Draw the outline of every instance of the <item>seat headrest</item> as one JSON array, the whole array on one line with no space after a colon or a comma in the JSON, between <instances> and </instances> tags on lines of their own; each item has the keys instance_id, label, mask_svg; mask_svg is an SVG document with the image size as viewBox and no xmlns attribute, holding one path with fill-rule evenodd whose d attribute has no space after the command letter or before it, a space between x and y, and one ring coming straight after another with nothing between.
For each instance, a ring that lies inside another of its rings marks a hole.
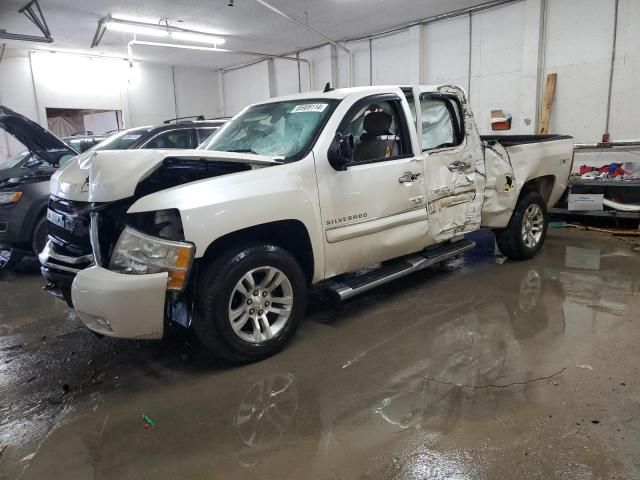
<instances>
[{"instance_id":1,"label":"seat headrest","mask_svg":"<svg viewBox=\"0 0 640 480\"><path fill-rule=\"evenodd\" d=\"M380 136L389 134L389 129L392 122L392 116L385 112L381 111L377 112L369 112L364 118L363 127L366 132L374 136Z\"/></svg>"}]
</instances>

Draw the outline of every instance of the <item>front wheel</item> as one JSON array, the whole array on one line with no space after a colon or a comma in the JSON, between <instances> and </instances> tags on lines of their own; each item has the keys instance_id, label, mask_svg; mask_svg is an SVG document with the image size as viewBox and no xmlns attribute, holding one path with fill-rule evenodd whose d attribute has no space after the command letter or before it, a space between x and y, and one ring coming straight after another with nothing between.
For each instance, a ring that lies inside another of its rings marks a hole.
<instances>
[{"instance_id":1,"label":"front wheel","mask_svg":"<svg viewBox=\"0 0 640 480\"><path fill-rule=\"evenodd\" d=\"M548 215L545 201L538 192L533 191L525 194L518 202L507 227L495 232L498 246L501 252L507 257L514 260L525 260L533 258L541 248L546 237L548 222Z\"/></svg>"},{"instance_id":2,"label":"front wheel","mask_svg":"<svg viewBox=\"0 0 640 480\"><path fill-rule=\"evenodd\" d=\"M32 249L35 256L37 257L44 248L46 244L47 240L47 220L46 216L42 216L36 223L33 234L32 239Z\"/></svg>"},{"instance_id":3,"label":"front wheel","mask_svg":"<svg viewBox=\"0 0 640 480\"><path fill-rule=\"evenodd\" d=\"M197 298L193 328L200 341L215 354L235 363L246 363L260 360L277 353L293 335L304 314L306 303L306 283L304 274L295 258L287 251L277 246L265 244L248 244L227 251L207 267L202 276Z\"/></svg>"},{"instance_id":4,"label":"front wheel","mask_svg":"<svg viewBox=\"0 0 640 480\"><path fill-rule=\"evenodd\" d=\"M21 260L23 256L22 252L17 251L13 249L0 247L0 270L12 270Z\"/></svg>"}]
</instances>

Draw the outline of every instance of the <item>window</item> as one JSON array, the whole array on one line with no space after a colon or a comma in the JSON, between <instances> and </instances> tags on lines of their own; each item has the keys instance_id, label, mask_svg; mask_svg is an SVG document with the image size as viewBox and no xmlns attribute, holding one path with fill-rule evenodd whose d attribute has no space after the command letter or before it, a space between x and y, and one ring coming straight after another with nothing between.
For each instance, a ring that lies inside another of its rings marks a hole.
<instances>
[{"instance_id":1,"label":"window","mask_svg":"<svg viewBox=\"0 0 640 480\"><path fill-rule=\"evenodd\" d=\"M171 130L161 133L145 144L142 148L149 149L194 149L196 146L192 129L181 129L179 130Z\"/></svg>"},{"instance_id":2,"label":"window","mask_svg":"<svg viewBox=\"0 0 640 480\"><path fill-rule=\"evenodd\" d=\"M461 124L461 118L457 101L452 98L447 98L442 96L430 95L423 95L420 100L422 131L422 151L441 148L452 147L456 146L462 143L464 136Z\"/></svg>"},{"instance_id":3,"label":"window","mask_svg":"<svg viewBox=\"0 0 640 480\"><path fill-rule=\"evenodd\" d=\"M251 106L229 121L222 130L209 138L200 148L210 150L254 153L282 159L286 162L298 160L304 157L313 146L320 131L330 116L338 102L333 99L307 99L303 100L272 102Z\"/></svg>"},{"instance_id":4,"label":"window","mask_svg":"<svg viewBox=\"0 0 640 480\"><path fill-rule=\"evenodd\" d=\"M387 100L388 96L379 100L366 99L362 102L358 102L350 111L341 124L339 131L343 136L352 134L354 138L354 163L365 163L390 159L410 155L411 151L409 136L404 118L401 114L400 103L399 99Z\"/></svg>"},{"instance_id":5,"label":"window","mask_svg":"<svg viewBox=\"0 0 640 480\"><path fill-rule=\"evenodd\" d=\"M147 128L139 128L126 130L113 135L106 140L93 147L93 151L108 150L117 150L128 149L132 147L145 135L153 129L149 127Z\"/></svg>"},{"instance_id":6,"label":"window","mask_svg":"<svg viewBox=\"0 0 640 480\"><path fill-rule=\"evenodd\" d=\"M202 128L197 128L196 131L198 135L199 139L198 138L199 144L201 144L206 141L209 137L219 129L219 127L204 127Z\"/></svg>"}]
</instances>

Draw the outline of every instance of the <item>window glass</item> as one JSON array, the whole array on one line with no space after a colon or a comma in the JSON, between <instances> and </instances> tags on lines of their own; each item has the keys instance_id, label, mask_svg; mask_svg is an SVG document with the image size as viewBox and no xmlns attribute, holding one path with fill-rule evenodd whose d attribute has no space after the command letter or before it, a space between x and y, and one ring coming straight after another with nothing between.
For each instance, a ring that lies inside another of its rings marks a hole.
<instances>
[{"instance_id":1,"label":"window glass","mask_svg":"<svg viewBox=\"0 0 640 480\"><path fill-rule=\"evenodd\" d=\"M143 128L131 129L120 132L99 143L99 144L92 148L92 151L107 150L121 150L130 148L140 140L143 135L145 135L152 130L152 126L147 128Z\"/></svg>"},{"instance_id":2,"label":"window glass","mask_svg":"<svg viewBox=\"0 0 640 480\"><path fill-rule=\"evenodd\" d=\"M286 161L295 161L311 148L319 131L329 117L338 102L332 99L307 99L303 100L274 102L252 106L228 122L200 147L209 150L255 153L284 159Z\"/></svg>"},{"instance_id":3,"label":"window glass","mask_svg":"<svg viewBox=\"0 0 640 480\"><path fill-rule=\"evenodd\" d=\"M445 101L438 99L432 99L427 97L420 100L421 109L422 133L422 147L423 151L433 149L455 146L457 143L455 137L453 122Z\"/></svg>"},{"instance_id":4,"label":"window glass","mask_svg":"<svg viewBox=\"0 0 640 480\"><path fill-rule=\"evenodd\" d=\"M402 150L408 142L402 142L400 136L398 110L396 102L388 101L375 101L359 108L342 124L340 133L346 136L352 134L354 138L354 162L363 162L378 161L408 153Z\"/></svg>"},{"instance_id":5,"label":"window glass","mask_svg":"<svg viewBox=\"0 0 640 480\"><path fill-rule=\"evenodd\" d=\"M195 148L191 129L181 129L179 130L170 130L160 134L145 144L143 148L148 149L191 149Z\"/></svg>"},{"instance_id":6,"label":"window glass","mask_svg":"<svg viewBox=\"0 0 640 480\"><path fill-rule=\"evenodd\" d=\"M195 130L197 131L199 138L199 143L201 144L207 140L214 133L220 128L218 127L207 127L205 128L199 128Z\"/></svg>"},{"instance_id":7,"label":"window glass","mask_svg":"<svg viewBox=\"0 0 640 480\"><path fill-rule=\"evenodd\" d=\"M412 91L410 90L403 90L403 92L409 105L409 106L414 124L417 129L417 120L416 111L415 98Z\"/></svg>"}]
</instances>

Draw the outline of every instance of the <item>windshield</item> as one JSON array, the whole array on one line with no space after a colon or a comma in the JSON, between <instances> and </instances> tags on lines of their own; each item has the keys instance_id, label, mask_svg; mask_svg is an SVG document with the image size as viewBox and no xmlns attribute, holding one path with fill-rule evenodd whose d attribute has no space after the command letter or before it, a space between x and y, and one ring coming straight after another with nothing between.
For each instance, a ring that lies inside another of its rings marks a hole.
<instances>
[{"instance_id":1,"label":"windshield","mask_svg":"<svg viewBox=\"0 0 640 480\"><path fill-rule=\"evenodd\" d=\"M254 153L283 159L287 161L299 160L309 151L317 135L339 102L332 99L307 99L301 100L276 102L252 106L234 118L199 147L208 150Z\"/></svg>"},{"instance_id":2,"label":"windshield","mask_svg":"<svg viewBox=\"0 0 640 480\"><path fill-rule=\"evenodd\" d=\"M151 131L152 127L147 128L127 130L116 134L101 142L97 146L92 147L91 151L108 150L123 150L131 148L141 137Z\"/></svg>"},{"instance_id":3,"label":"windshield","mask_svg":"<svg viewBox=\"0 0 640 480\"><path fill-rule=\"evenodd\" d=\"M5 169L11 168L16 166L22 162L27 160L31 155L30 150L25 150L25 151L18 153L8 160L9 161L0 167L0 168Z\"/></svg>"}]
</instances>

